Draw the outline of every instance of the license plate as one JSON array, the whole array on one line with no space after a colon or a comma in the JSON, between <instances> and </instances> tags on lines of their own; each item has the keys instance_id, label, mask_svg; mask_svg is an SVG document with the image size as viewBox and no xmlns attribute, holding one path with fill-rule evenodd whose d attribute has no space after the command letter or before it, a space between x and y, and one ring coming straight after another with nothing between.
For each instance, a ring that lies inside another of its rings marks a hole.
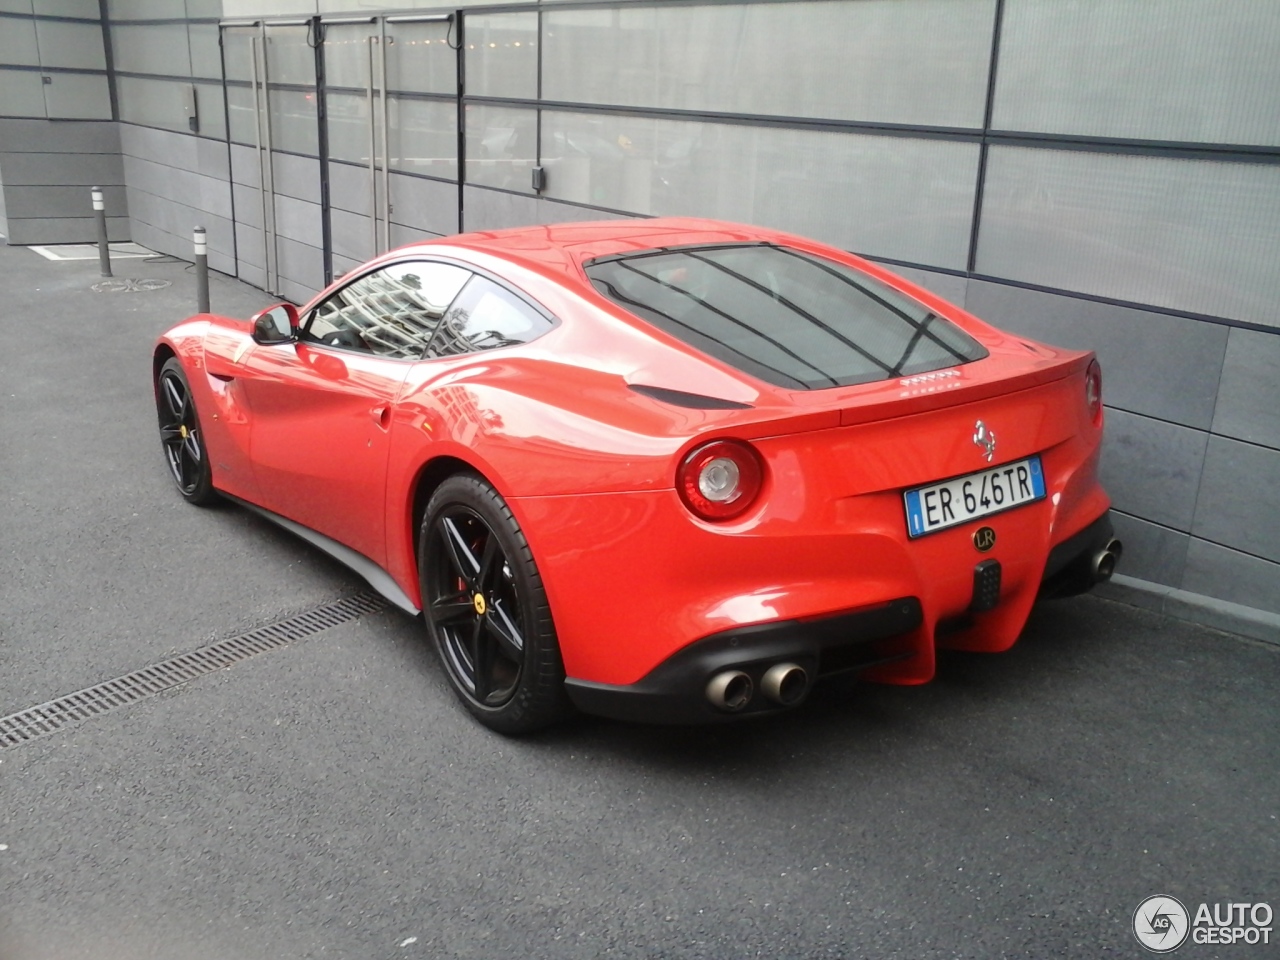
<instances>
[{"instance_id":1,"label":"license plate","mask_svg":"<svg viewBox=\"0 0 1280 960\"><path fill-rule=\"evenodd\" d=\"M909 536L915 538L1042 499L1046 496L1040 457L1034 456L1023 460L908 491L904 494Z\"/></svg>"}]
</instances>

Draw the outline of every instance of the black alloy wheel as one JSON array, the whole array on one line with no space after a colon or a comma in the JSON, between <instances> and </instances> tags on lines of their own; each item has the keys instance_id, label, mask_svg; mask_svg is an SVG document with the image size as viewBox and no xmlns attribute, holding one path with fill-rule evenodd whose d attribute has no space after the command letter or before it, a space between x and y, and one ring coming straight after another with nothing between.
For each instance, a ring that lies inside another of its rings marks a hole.
<instances>
[{"instance_id":1,"label":"black alloy wheel","mask_svg":"<svg viewBox=\"0 0 1280 960\"><path fill-rule=\"evenodd\" d=\"M195 407L188 381L177 358L170 358L161 368L156 384L156 400L161 442L172 475L180 494L189 502L198 505L205 505L218 499L212 485L211 472Z\"/></svg>"},{"instance_id":2,"label":"black alloy wheel","mask_svg":"<svg viewBox=\"0 0 1280 960\"><path fill-rule=\"evenodd\" d=\"M532 554L508 506L490 485L474 475L457 475L444 481L429 501L419 537L419 561L424 617L454 691L474 716L491 729L510 734L527 733L552 723L567 712L563 667L548 604Z\"/></svg>"}]
</instances>

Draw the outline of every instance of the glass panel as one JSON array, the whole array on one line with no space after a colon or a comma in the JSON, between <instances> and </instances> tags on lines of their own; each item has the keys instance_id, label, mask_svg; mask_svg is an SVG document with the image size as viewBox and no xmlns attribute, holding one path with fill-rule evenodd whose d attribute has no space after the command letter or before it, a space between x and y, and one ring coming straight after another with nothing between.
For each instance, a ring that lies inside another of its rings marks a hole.
<instances>
[{"instance_id":1,"label":"glass panel","mask_svg":"<svg viewBox=\"0 0 1280 960\"><path fill-rule=\"evenodd\" d=\"M172 76L189 76L191 72L186 25L180 24L160 25L116 25L110 30L115 69L127 72L148 73Z\"/></svg>"},{"instance_id":2,"label":"glass panel","mask_svg":"<svg viewBox=\"0 0 1280 960\"><path fill-rule=\"evenodd\" d=\"M916 301L853 268L786 248L757 245L694 249L666 253L609 258L588 266L587 271L598 291L672 335L737 368L777 385L810 389L883 380L970 362L987 354L975 340Z\"/></svg>"},{"instance_id":3,"label":"glass panel","mask_svg":"<svg viewBox=\"0 0 1280 960\"><path fill-rule=\"evenodd\" d=\"M515 295L484 277L475 276L449 310L429 346L427 354L428 359L526 343L548 331L553 324Z\"/></svg>"},{"instance_id":4,"label":"glass panel","mask_svg":"<svg viewBox=\"0 0 1280 960\"><path fill-rule=\"evenodd\" d=\"M229 80L253 81L252 39L260 35L256 28L228 28L223 31L223 56L225 60L225 76Z\"/></svg>"},{"instance_id":5,"label":"glass panel","mask_svg":"<svg viewBox=\"0 0 1280 960\"><path fill-rule=\"evenodd\" d=\"M40 62L37 48L34 21L25 19L5 18L0 24L0 63L12 65L22 65L39 66Z\"/></svg>"},{"instance_id":6,"label":"glass panel","mask_svg":"<svg viewBox=\"0 0 1280 960\"><path fill-rule=\"evenodd\" d=\"M392 169L451 179L457 178L457 132L456 128L457 106L455 101L415 100L392 97L388 102L390 163Z\"/></svg>"},{"instance_id":7,"label":"glass panel","mask_svg":"<svg viewBox=\"0 0 1280 960\"><path fill-rule=\"evenodd\" d=\"M16 117L46 117L46 111L40 74L32 71L17 71L0 69L0 115Z\"/></svg>"},{"instance_id":8,"label":"glass panel","mask_svg":"<svg viewBox=\"0 0 1280 960\"><path fill-rule=\"evenodd\" d=\"M223 16L227 18L252 17L266 17L296 14L315 14L317 10L317 0L223 0ZM348 2L347 9L355 5Z\"/></svg>"},{"instance_id":9,"label":"glass panel","mask_svg":"<svg viewBox=\"0 0 1280 960\"><path fill-rule=\"evenodd\" d=\"M230 137L233 141L251 146L256 145L258 135L255 130L257 111L254 93L250 87L228 85L226 89ZM118 79L117 83L118 87L122 79Z\"/></svg>"},{"instance_id":10,"label":"glass panel","mask_svg":"<svg viewBox=\"0 0 1280 960\"><path fill-rule=\"evenodd\" d=\"M640 7L605 10L547 10L544 14L543 97L549 100L977 128L982 125L996 0L841 0L837 2L812 2Z\"/></svg>"},{"instance_id":11,"label":"glass panel","mask_svg":"<svg viewBox=\"0 0 1280 960\"><path fill-rule=\"evenodd\" d=\"M316 95L312 92L288 91L271 89L269 93L271 108L271 145L273 149L282 150L314 156L318 155L318 137L316 111Z\"/></svg>"},{"instance_id":12,"label":"glass panel","mask_svg":"<svg viewBox=\"0 0 1280 960\"><path fill-rule=\"evenodd\" d=\"M308 42L308 28L295 26L287 27L274 27L268 26L266 30L267 76L271 83L292 84L314 87L315 81L315 54Z\"/></svg>"},{"instance_id":13,"label":"glass panel","mask_svg":"<svg viewBox=\"0 0 1280 960\"><path fill-rule=\"evenodd\" d=\"M98 24L74 23L57 21L37 20L36 25L41 64L46 67L64 67L102 70L106 69L102 27Z\"/></svg>"},{"instance_id":14,"label":"glass panel","mask_svg":"<svg viewBox=\"0 0 1280 960\"><path fill-rule=\"evenodd\" d=\"M373 26L369 24L353 25L330 25L325 28L324 51L326 84L329 89L337 87L363 91L367 89L370 73L370 46L369 39L373 33Z\"/></svg>"},{"instance_id":15,"label":"glass panel","mask_svg":"<svg viewBox=\"0 0 1280 960\"><path fill-rule=\"evenodd\" d=\"M366 165L369 163L369 150L370 142L369 125L370 121L367 101L364 95L330 93L326 96L328 144L330 158Z\"/></svg>"},{"instance_id":16,"label":"glass panel","mask_svg":"<svg viewBox=\"0 0 1280 960\"><path fill-rule=\"evenodd\" d=\"M989 153L977 262L979 273L1113 298L1277 326L1276 302L1280 299L1280 247L1275 226L1280 222L1280 166L1005 147L993 147Z\"/></svg>"},{"instance_id":17,"label":"glass panel","mask_svg":"<svg viewBox=\"0 0 1280 960\"><path fill-rule=\"evenodd\" d=\"M537 98L537 14L533 12L510 13L467 16L465 20L466 59L465 63L467 92L479 96L533 99ZM574 97L565 99L582 99L580 90Z\"/></svg>"},{"instance_id":18,"label":"glass panel","mask_svg":"<svg viewBox=\"0 0 1280 960\"><path fill-rule=\"evenodd\" d=\"M302 333L305 340L402 359L416 359L421 357L444 312L471 275L464 269L444 264L416 261L395 264L357 279L317 307Z\"/></svg>"},{"instance_id":19,"label":"glass panel","mask_svg":"<svg viewBox=\"0 0 1280 960\"><path fill-rule=\"evenodd\" d=\"M812 236L842 248L898 260L955 269L966 267L979 148L975 144L938 140L604 115L543 111L541 156L547 171L547 197L642 214L704 216L762 224Z\"/></svg>"},{"instance_id":20,"label":"glass panel","mask_svg":"<svg viewBox=\"0 0 1280 960\"><path fill-rule=\"evenodd\" d=\"M998 129L1053 132L1079 135L1240 144L1280 144L1280 4L1272 2L1234 3L1228 7L1199 0L1166 0L1155 6L1147 0L1023 0L1005 6L993 123Z\"/></svg>"},{"instance_id":21,"label":"glass panel","mask_svg":"<svg viewBox=\"0 0 1280 960\"><path fill-rule=\"evenodd\" d=\"M422 22L417 23L388 23L386 29L389 41L387 70L389 90L454 94L457 86L457 53L449 46L452 27L448 22Z\"/></svg>"},{"instance_id":22,"label":"glass panel","mask_svg":"<svg viewBox=\"0 0 1280 960\"><path fill-rule=\"evenodd\" d=\"M532 109L500 107L468 104L466 108L466 180L472 183L528 193L532 192L530 168L534 165L537 148L537 111Z\"/></svg>"}]
</instances>

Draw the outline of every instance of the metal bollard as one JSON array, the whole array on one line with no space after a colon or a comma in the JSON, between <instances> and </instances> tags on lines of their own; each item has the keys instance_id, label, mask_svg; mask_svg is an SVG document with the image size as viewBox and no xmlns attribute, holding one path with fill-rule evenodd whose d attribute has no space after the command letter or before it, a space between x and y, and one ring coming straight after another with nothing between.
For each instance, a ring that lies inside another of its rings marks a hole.
<instances>
[{"instance_id":1,"label":"metal bollard","mask_svg":"<svg viewBox=\"0 0 1280 960\"><path fill-rule=\"evenodd\" d=\"M95 186L91 188L92 204L96 219L101 277L112 277L108 241L104 194L101 187Z\"/></svg>"},{"instance_id":2,"label":"metal bollard","mask_svg":"<svg viewBox=\"0 0 1280 960\"><path fill-rule=\"evenodd\" d=\"M197 225L194 229L193 235L195 254L195 270L197 285L198 313L208 313L210 309L207 246L207 236L205 228Z\"/></svg>"}]
</instances>

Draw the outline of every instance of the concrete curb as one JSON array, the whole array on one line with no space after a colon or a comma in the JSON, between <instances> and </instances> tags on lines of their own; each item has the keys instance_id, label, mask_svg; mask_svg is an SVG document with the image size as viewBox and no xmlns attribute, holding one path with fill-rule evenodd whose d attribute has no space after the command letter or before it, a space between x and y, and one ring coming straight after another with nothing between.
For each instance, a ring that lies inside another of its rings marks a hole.
<instances>
[{"instance_id":1,"label":"concrete curb","mask_svg":"<svg viewBox=\"0 0 1280 960\"><path fill-rule=\"evenodd\" d=\"M1093 592L1101 597L1265 642L1280 645L1280 615L1138 579L1116 574L1109 582L1096 586Z\"/></svg>"}]
</instances>

